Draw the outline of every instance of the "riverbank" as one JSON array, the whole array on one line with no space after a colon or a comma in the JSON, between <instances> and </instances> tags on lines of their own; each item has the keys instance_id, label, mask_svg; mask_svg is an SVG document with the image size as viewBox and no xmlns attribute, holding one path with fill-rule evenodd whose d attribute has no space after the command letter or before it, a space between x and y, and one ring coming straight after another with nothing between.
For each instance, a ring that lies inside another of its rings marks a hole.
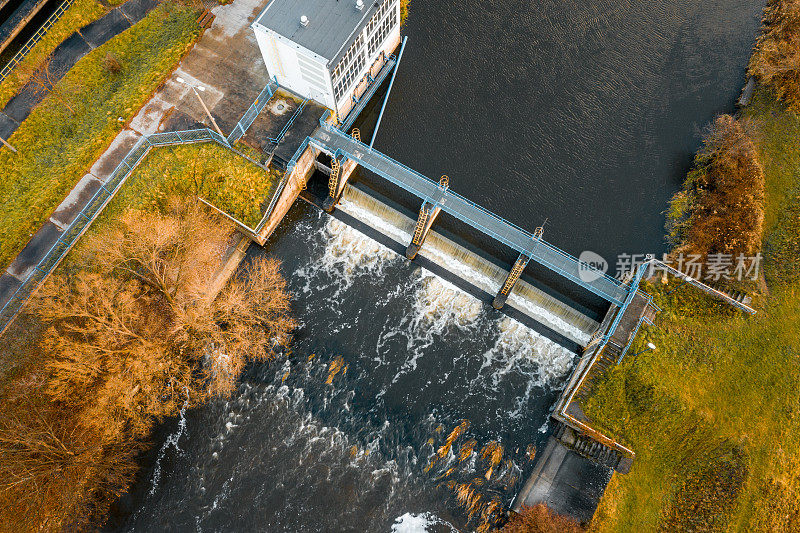
<instances>
[{"instance_id":1,"label":"riverbank","mask_svg":"<svg viewBox=\"0 0 800 533\"><path fill-rule=\"evenodd\" d=\"M800 118L777 99L775 88L761 84L750 105L738 116L755 148L764 177L763 228L760 250L765 255L759 283L753 284L759 313L753 317L742 316L674 281L664 285L657 279L646 288L664 310L657 324L642 333L630 352L642 354L629 358L593 389L586 413L638 453L631 473L613 477L592 524L592 531L797 531L800 527L800 421L797 406L800 401L800 354L796 340L800 331L800 217ZM646 351L647 343L654 343L656 351Z\"/></svg>"}]
</instances>

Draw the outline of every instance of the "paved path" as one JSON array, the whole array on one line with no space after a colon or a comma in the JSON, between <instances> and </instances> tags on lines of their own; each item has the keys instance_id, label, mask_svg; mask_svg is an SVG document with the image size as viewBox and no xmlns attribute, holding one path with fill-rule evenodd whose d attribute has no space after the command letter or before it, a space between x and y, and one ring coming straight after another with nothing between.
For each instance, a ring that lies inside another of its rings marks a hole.
<instances>
[{"instance_id":1,"label":"paved path","mask_svg":"<svg viewBox=\"0 0 800 533\"><path fill-rule=\"evenodd\" d=\"M79 29L62 42L51 54L50 71L56 80L60 80L78 61L91 51L143 19L158 4L158 0L128 0L126 3L112 10L102 18ZM29 81L7 104L0 114L0 135L6 140L27 117L33 108L44 99L48 92Z\"/></svg>"},{"instance_id":2,"label":"paved path","mask_svg":"<svg viewBox=\"0 0 800 533\"><path fill-rule=\"evenodd\" d=\"M113 171L141 135L161 131L207 126L208 121L194 93L187 85L176 82L178 76L206 87L203 97L223 131L228 133L266 84L268 75L249 24L262 9L263 0L237 0L231 4L214 8L215 21L149 102L143 106L127 127L121 132L54 212L0 277L0 308L8 301L86 204L100 185L108 179Z\"/></svg>"}]
</instances>

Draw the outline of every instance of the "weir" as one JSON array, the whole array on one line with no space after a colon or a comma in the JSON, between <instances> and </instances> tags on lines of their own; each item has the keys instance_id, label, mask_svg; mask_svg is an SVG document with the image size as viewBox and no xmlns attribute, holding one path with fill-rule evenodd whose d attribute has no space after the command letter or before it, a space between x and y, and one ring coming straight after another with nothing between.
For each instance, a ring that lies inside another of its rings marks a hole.
<instances>
[{"instance_id":1,"label":"weir","mask_svg":"<svg viewBox=\"0 0 800 533\"><path fill-rule=\"evenodd\" d=\"M330 213L337 209L399 245L409 260L423 261L429 270L448 273L491 298L492 306L497 309L507 306L519 315L533 319L538 333L577 354L583 354L551 416L556 420L556 431L514 504L516 510L520 505L546 502L556 509L583 519L589 519L606 484L609 468L626 473L633 461L633 452L594 429L575 401L575 391L586 381L587 369L598 368L613 357L622 360L642 322L651 323L655 312L650 297L638 290L644 269L623 281L615 279L546 242L541 227L531 233L518 227L452 191L446 175L437 183L361 142L358 129L348 136L327 112L298 148L286 166L283 190L273 200L274 207L267 211L258 241L264 243L297 198L302 197ZM518 258L506 269L437 230L436 222L442 213L516 252ZM524 273L532 261L608 302L610 308L603 321L567 297L544 290ZM349 183L357 166L361 166L420 201L416 215L394 208L366 185ZM315 170L328 175L324 197L316 196L305 189ZM557 500L582 501L567 508L559 506ZM323 153L330 158L330 166L318 160ZM589 479L602 480L590 486L582 483ZM627 340L615 351L621 335Z\"/></svg>"},{"instance_id":2,"label":"weir","mask_svg":"<svg viewBox=\"0 0 800 533\"><path fill-rule=\"evenodd\" d=\"M513 294L509 299L508 306L520 314L531 318L557 335L545 335L560 344L569 346L576 352L587 343L600 324L597 320L582 310L577 309L574 303L562 300L544 291L525 279L519 279ZM419 258L448 272L490 297L500 290L507 275L506 270L443 234L432 230L427 235L426 243L419 251ZM415 220L358 187L347 185L338 209L390 239L402 247L413 237L416 224Z\"/></svg>"},{"instance_id":3,"label":"weir","mask_svg":"<svg viewBox=\"0 0 800 533\"><path fill-rule=\"evenodd\" d=\"M340 130L330 112L319 113L320 106L308 101L300 111L282 142L270 152L277 162L289 146L295 153L285 165L285 174L260 224L252 232L254 240L264 245L298 197L302 197L330 213L338 206L358 220L366 223L404 248L405 256L411 260L420 257L462 279L470 286L489 296L488 300L497 310L509 304L513 310L532 319L546 330L540 332L576 353L591 340L599 325L595 312L589 312L565 293L547 288L548 283L525 277L529 262L534 262L614 306L624 307L631 287L545 242L541 228L529 233L452 191L447 175L436 182L409 168L361 142L358 129L349 135ZM515 262L507 267L487 260L437 231L436 223L442 214L517 253ZM359 165L420 200L415 219L352 187L349 182ZM305 190L315 170L327 175L325 192L317 190L316 195ZM292 95L281 86L272 97L288 101ZM330 158L330 163L318 160L323 153ZM264 113L252 123L262 125ZM245 139L258 138L247 131ZM308 119L317 116L313 123Z\"/></svg>"},{"instance_id":4,"label":"weir","mask_svg":"<svg viewBox=\"0 0 800 533\"><path fill-rule=\"evenodd\" d=\"M211 140L230 149L241 140L267 157L254 163L266 168L283 165L285 173L265 203L263 220L253 229L240 224L240 231L263 245L283 219L299 196L331 212L337 208L400 245L408 259L426 262L448 272L488 295L496 309L507 307L532 318L553 333L550 337L576 353L584 351L551 415L558 422L544 453L539 457L533 474L514 503L514 507L545 502L557 509L557 503L583 499L590 503L597 494L579 487L580 477L565 478L565 472L585 472L586 462L625 473L631 466L633 451L593 428L581 405L597 378L624 357L642 323L651 325L658 310L650 297L638 289L645 268L624 282L615 279L546 242L540 227L531 234L450 190L447 177L436 182L362 143L359 135L345 133L399 61L377 47L374 52L384 54L356 84L357 98L345 90L349 111L342 123L319 111L338 107L304 96L278 94L284 80L272 79L227 138L205 129L148 135L141 138L89 203L62 238L38 264L16 301L25 301L33 289L57 264L152 146ZM546 291L524 272L532 261L608 302L610 308L602 323L579 305ZM516 252L506 269L436 228L436 223L449 216ZM411 217L348 182L359 164L420 201ZM299 59L305 79L329 81L343 71L333 68L320 71L307 59ZM329 174L327 195L314 198L306 188L315 170ZM243 257L248 241L243 238L239 246L230 253L215 291ZM744 303L673 270L691 284L746 311L753 311ZM385 38L386 49L399 40L399 31ZM269 101L276 104L270 119L262 112ZM289 24L294 35L303 35L294 17ZM342 58L324 57L326 69ZM317 159L324 153L332 159L329 167ZM373 30L364 29L380 37L381 26ZM289 98L280 105L273 97ZM595 507L586 506L588 519ZM328 3L332 6L342 7L345 3ZM289 46L283 52L296 54ZM380 6L370 3L368 11ZM41 0L24 0L28 5Z\"/></svg>"},{"instance_id":5,"label":"weir","mask_svg":"<svg viewBox=\"0 0 800 533\"><path fill-rule=\"evenodd\" d=\"M424 203L440 209L507 246L539 263L615 305L623 305L629 291L619 281L562 251L552 245L481 207L424 176L341 131L327 121L323 119L320 126L309 138L309 145L335 158L347 157L419 198Z\"/></svg>"}]
</instances>

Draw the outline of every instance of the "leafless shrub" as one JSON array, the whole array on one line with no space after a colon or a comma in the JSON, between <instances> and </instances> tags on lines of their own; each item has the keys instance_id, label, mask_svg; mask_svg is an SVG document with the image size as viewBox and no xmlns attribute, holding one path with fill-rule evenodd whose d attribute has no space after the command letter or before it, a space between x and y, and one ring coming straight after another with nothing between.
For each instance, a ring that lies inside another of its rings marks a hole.
<instances>
[{"instance_id":1,"label":"leafless shrub","mask_svg":"<svg viewBox=\"0 0 800 533\"><path fill-rule=\"evenodd\" d=\"M120 60L117 55L112 52L108 52L104 57L102 63L105 70L111 73L117 73L122 70L123 66Z\"/></svg>"}]
</instances>

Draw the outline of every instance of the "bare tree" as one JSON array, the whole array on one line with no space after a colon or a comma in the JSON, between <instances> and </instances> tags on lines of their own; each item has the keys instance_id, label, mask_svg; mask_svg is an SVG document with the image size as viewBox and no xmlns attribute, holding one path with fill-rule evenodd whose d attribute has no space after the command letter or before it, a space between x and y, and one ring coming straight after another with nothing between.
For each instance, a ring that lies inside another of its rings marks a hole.
<instances>
[{"instance_id":1,"label":"bare tree","mask_svg":"<svg viewBox=\"0 0 800 533\"><path fill-rule=\"evenodd\" d=\"M76 113L72 90L63 83L59 83L60 79L51 69L51 64L52 58L48 57L37 67L31 68L29 74L29 80L34 86L39 94L43 96L49 95L54 101L69 110L72 115Z\"/></svg>"},{"instance_id":2,"label":"bare tree","mask_svg":"<svg viewBox=\"0 0 800 533\"><path fill-rule=\"evenodd\" d=\"M153 422L163 416L177 412L185 403L196 404L209 396L230 393L246 361L270 358L275 348L288 342L295 323L288 315L289 301L277 262L264 259L253 261L238 278L231 279L215 299L208 292L233 228L195 204L173 204L173 212L166 215L131 211L120 217L119 224L87 241L85 262L77 272L57 274L40 291L35 307L42 318L53 325L44 337L45 346L58 356L50 365L52 376L48 390L56 401L83 404L87 422L115 435L128 429L136 435L147 435Z\"/></svg>"},{"instance_id":3,"label":"bare tree","mask_svg":"<svg viewBox=\"0 0 800 533\"><path fill-rule=\"evenodd\" d=\"M170 202L166 214L130 211L93 236L87 237L74 261L55 272L34 297L33 313L46 327L39 344L47 364L30 370L0 394L0 531L87 529L127 487L136 469L135 457L156 421L213 396L231 393L246 361L269 359L276 348L288 342L295 323L289 316L289 299L276 260L254 259L216 295L211 289L233 228L195 202Z\"/></svg>"},{"instance_id":4,"label":"bare tree","mask_svg":"<svg viewBox=\"0 0 800 533\"><path fill-rule=\"evenodd\" d=\"M109 504L122 493L132 479L136 467L135 456L141 449L139 442L124 440L105 442L98 433L78 423L74 417L48 402L37 386L18 382L14 385L24 385L23 394L16 398L4 397L0 422L0 505L0 531L19 531L80 529L106 510Z\"/></svg>"}]
</instances>

